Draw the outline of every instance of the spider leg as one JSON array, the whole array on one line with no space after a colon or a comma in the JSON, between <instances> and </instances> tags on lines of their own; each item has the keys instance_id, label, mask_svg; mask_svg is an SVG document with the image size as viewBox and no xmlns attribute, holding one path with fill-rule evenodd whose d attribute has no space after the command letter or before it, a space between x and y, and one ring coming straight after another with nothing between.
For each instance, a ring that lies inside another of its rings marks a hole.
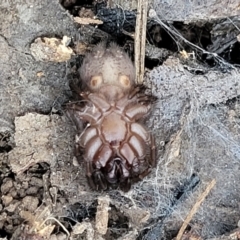
<instances>
[{"instance_id":1,"label":"spider leg","mask_svg":"<svg viewBox=\"0 0 240 240\"><path fill-rule=\"evenodd\" d=\"M148 95L143 94L139 94L139 95L137 99L139 103L144 103L142 104L149 103L151 101L151 97Z\"/></svg>"},{"instance_id":2,"label":"spider leg","mask_svg":"<svg viewBox=\"0 0 240 240\"><path fill-rule=\"evenodd\" d=\"M74 152L74 156L76 157L78 162L82 161L81 160L82 152L82 150L78 142L75 144Z\"/></svg>"},{"instance_id":3,"label":"spider leg","mask_svg":"<svg viewBox=\"0 0 240 240\"><path fill-rule=\"evenodd\" d=\"M146 105L138 104L132 106L126 110L125 114L128 118L133 119L136 121L146 116L150 110L150 105Z\"/></svg>"},{"instance_id":4,"label":"spider leg","mask_svg":"<svg viewBox=\"0 0 240 240\"><path fill-rule=\"evenodd\" d=\"M93 181L95 184L97 190L106 190L108 186L107 183L107 182L103 173L99 170L98 170L94 172L92 176L93 180Z\"/></svg>"},{"instance_id":5,"label":"spider leg","mask_svg":"<svg viewBox=\"0 0 240 240\"><path fill-rule=\"evenodd\" d=\"M151 149L149 162L151 165L151 167L156 167L156 142L154 137L151 133L150 137L151 141L150 139L151 143Z\"/></svg>"},{"instance_id":6,"label":"spider leg","mask_svg":"<svg viewBox=\"0 0 240 240\"><path fill-rule=\"evenodd\" d=\"M67 119L70 119L72 123L76 126L77 130L77 132L80 132L83 127L83 121L82 123L81 119L78 118L72 109L67 109L65 112L67 117L69 118Z\"/></svg>"},{"instance_id":7,"label":"spider leg","mask_svg":"<svg viewBox=\"0 0 240 240\"><path fill-rule=\"evenodd\" d=\"M81 121L81 120L86 121L90 123L96 122L102 115L101 110L95 108L95 106L86 106L82 107L77 105L78 104L69 104L69 106L67 112L68 116L69 116L74 120L74 124L76 121L79 126Z\"/></svg>"},{"instance_id":8,"label":"spider leg","mask_svg":"<svg viewBox=\"0 0 240 240\"><path fill-rule=\"evenodd\" d=\"M140 181L141 180L148 175L151 171L153 167L156 167L156 146L155 139L151 133L150 138L150 145L151 149L150 154L150 159L148 160L149 166L140 174L136 177L136 181Z\"/></svg>"},{"instance_id":9,"label":"spider leg","mask_svg":"<svg viewBox=\"0 0 240 240\"><path fill-rule=\"evenodd\" d=\"M97 190L106 190L108 186L104 175L101 171L100 169L94 170L93 170L91 162L87 162L86 165L86 174L88 181L89 184L92 189Z\"/></svg>"},{"instance_id":10,"label":"spider leg","mask_svg":"<svg viewBox=\"0 0 240 240\"><path fill-rule=\"evenodd\" d=\"M92 189L96 189L96 186L93 180L92 175L92 166L90 162L87 162L86 165L86 173L87 179L89 184Z\"/></svg>"},{"instance_id":11,"label":"spider leg","mask_svg":"<svg viewBox=\"0 0 240 240\"><path fill-rule=\"evenodd\" d=\"M67 105L69 110L72 111L85 112L83 111L87 108L83 107L82 107L74 103L71 103Z\"/></svg>"},{"instance_id":12,"label":"spider leg","mask_svg":"<svg viewBox=\"0 0 240 240\"><path fill-rule=\"evenodd\" d=\"M99 109L100 109L104 112L110 109L111 107L111 106L105 98L96 94L92 93L87 93L87 94L83 92L82 91L81 95L84 99L90 102L96 107Z\"/></svg>"},{"instance_id":13,"label":"spider leg","mask_svg":"<svg viewBox=\"0 0 240 240\"><path fill-rule=\"evenodd\" d=\"M128 192L130 190L131 186L131 180L129 177L120 182L120 189L125 192Z\"/></svg>"},{"instance_id":14,"label":"spider leg","mask_svg":"<svg viewBox=\"0 0 240 240\"><path fill-rule=\"evenodd\" d=\"M139 103L143 102L141 103L151 102L151 100L152 96L145 94L146 87L143 85L139 85L135 87L130 93L128 97L128 99L133 99L135 98Z\"/></svg>"},{"instance_id":15,"label":"spider leg","mask_svg":"<svg viewBox=\"0 0 240 240\"><path fill-rule=\"evenodd\" d=\"M129 95L128 98L131 99L135 96L136 96L136 94L140 92L141 88L139 85L135 88L134 89Z\"/></svg>"},{"instance_id":16,"label":"spider leg","mask_svg":"<svg viewBox=\"0 0 240 240\"><path fill-rule=\"evenodd\" d=\"M143 180L143 178L144 178L150 173L152 168L150 167L148 167L148 168L144 170L141 174L138 175L137 180L138 181Z\"/></svg>"}]
</instances>

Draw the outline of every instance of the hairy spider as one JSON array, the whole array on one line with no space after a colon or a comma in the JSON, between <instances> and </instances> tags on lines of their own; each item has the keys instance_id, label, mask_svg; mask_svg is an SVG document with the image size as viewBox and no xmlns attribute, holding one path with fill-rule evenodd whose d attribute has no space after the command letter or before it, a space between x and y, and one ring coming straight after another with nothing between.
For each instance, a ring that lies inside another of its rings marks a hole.
<instances>
[{"instance_id":1,"label":"hairy spider","mask_svg":"<svg viewBox=\"0 0 240 240\"><path fill-rule=\"evenodd\" d=\"M148 115L152 106L152 96L145 94L145 88L141 85L135 85L135 71L134 66L131 60L125 52L115 44L111 44L108 48L102 43L94 48L91 53L87 54L80 69L80 75L81 81L85 83L86 90L77 93L81 101L77 102L70 102L67 106L67 113L73 118L79 129L83 122L87 123L84 131L77 134L76 141L76 147L78 154L78 158L82 157L79 153L79 149L83 149L84 153L83 158L86 165L86 174L91 187L98 190L110 187L120 187L123 191L128 191L132 183L145 177L156 164L155 147L155 142L153 137L142 123L142 119Z\"/></svg>"}]
</instances>

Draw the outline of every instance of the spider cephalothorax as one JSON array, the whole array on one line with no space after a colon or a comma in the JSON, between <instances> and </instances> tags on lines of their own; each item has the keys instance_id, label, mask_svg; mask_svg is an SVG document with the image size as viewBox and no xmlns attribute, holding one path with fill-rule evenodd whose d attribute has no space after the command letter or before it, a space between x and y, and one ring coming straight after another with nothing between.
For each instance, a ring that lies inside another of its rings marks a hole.
<instances>
[{"instance_id":1,"label":"spider cephalothorax","mask_svg":"<svg viewBox=\"0 0 240 240\"><path fill-rule=\"evenodd\" d=\"M125 191L129 190L131 186L131 182L142 178L150 172L151 167L155 165L155 144L152 136L146 128L139 122L151 111L151 96L145 94L142 86L135 86L135 70L132 62L126 53L122 51L119 47L113 44L107 49L104 44L100 44L90 53L86 56L80 69L80 74L81 80L87 85L87 91L79 92L81 104L75 103L69 103L67 111L75 120L80 125L82 121L87 123L85 130L77 135L77 148L81 148L85 151L83 156L86 166L86 172L90 185L96 189L107 189L109 186L118 187Z\"/></svg>"}]
</instances>

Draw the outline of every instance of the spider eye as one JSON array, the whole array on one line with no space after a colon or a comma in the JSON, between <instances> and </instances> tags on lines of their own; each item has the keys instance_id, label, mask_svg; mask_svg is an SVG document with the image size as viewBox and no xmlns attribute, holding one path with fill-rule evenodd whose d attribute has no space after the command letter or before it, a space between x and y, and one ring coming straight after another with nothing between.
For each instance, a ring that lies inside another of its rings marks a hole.
<instances>
[{"instance_id":1,"label":"spider eye","mask_svg":"<svg viewBox=\"0 0 240 240\"><path fill-rule=\"evenodd\" d=\"M119 77L119 81L124 87L129 88L130 86L130 80L128 76L124 75L120 75Z\"/></svg>"},{"instance_id":2,"label":"spider eye","mask_svg":"<svg viewBox=\"0 0 240 240\"><path fill-rule=\"evenodd\" d=\"M99 76L94 76L91 78L90 85L92 88L96 88L100 86L102 82L102 76L101 76L97 75Z\"/></svg>"}]
</instances>

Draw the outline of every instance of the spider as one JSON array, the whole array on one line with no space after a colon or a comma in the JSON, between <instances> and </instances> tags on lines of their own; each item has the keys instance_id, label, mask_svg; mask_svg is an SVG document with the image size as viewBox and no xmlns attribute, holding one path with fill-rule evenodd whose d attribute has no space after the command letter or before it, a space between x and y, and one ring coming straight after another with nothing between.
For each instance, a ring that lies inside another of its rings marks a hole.
<instances>
[{"instance_id":1,"label":"spider","mask_svg":"<svg viewBox=\"0 0 240 240\"><path fill-rule=\"evenodd\" d=\"M82 148L84 151L83 158L86 165L86 175L89 183L92 188L98 190L105 190L111 187L115 188L118 187L124 191L128 191L131 187L132 182L135 182L144 178L156 164L155 143L154 138L143 124L142 119L146 117L150 112L152 107L152 96L145 94L145 86L135 84L135 71L133 63L126 53L113 42L108 48L103 42L94 48L91 53L87 54L80 69L80 77L82 82L85 83L86 89L77 93L81 101L68 103L67 112L69 116L73 118L79 130L82 122L86 122L86 127L82 133L78 132L76 139L76 150L78 159L83 157L79 154Z\"/></svg>"}]
</instances>

